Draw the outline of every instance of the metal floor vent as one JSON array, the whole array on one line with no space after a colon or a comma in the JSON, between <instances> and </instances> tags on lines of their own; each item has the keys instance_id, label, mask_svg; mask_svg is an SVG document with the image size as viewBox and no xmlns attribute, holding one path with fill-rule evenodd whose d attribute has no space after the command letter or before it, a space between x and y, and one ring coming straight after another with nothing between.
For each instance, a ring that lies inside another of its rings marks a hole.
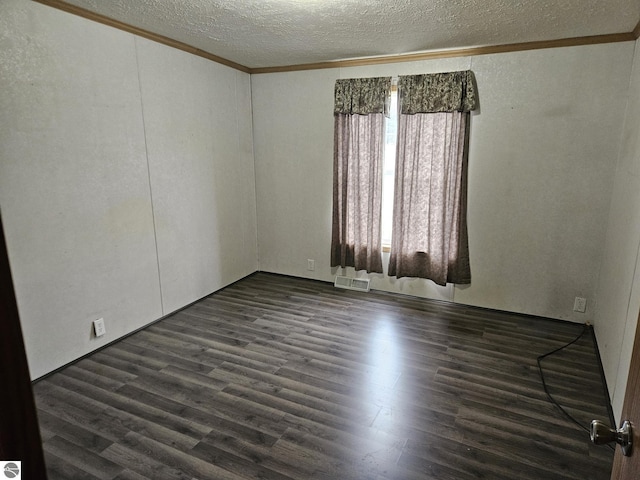
<instances>
[{"instance_id":1,"label":"metal floor vent","mask_svg":"<svg viewBox=\"0 0 640 480\"><path fill-rule=\"evenodd\" d=\"M367 292L370 290L370 279L352 278L344 276L336 276L334 284L335 287L340 288L360 291Z\"/></svg>"}]
</instances>

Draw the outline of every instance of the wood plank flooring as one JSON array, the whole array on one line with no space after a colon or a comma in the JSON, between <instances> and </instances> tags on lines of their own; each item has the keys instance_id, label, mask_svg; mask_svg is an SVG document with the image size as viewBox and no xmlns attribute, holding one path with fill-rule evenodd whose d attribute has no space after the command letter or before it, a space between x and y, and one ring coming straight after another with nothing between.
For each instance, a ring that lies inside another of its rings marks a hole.
<instances>
[{"instance_id":1,"label":"wood plank flooring","mask_svg":"<svg viewBox=\"0 0 640 480\"><path fill-rule=\"evenodd\" d=\"M478 479L507 480L608 480L613 454L610 448L591 446L588 435L546 400L535 358L573 340L583 328L579 325L521 316L379 292L362 293L335 289L331 284L260 273L240 281L159 322L34 384L49 479L96 479L110 480L215 479L465 480ZM609 421L592 333L588 331L577 343L543 361L551 394L584 426L596 418Z\"/></svg>"}]
</instances>

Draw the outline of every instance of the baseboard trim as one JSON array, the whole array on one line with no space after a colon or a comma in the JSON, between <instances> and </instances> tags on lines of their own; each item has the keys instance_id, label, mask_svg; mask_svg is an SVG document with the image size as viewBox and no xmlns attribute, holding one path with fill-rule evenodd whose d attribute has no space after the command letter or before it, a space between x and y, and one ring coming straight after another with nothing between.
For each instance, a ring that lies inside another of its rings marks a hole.
<instances>
[{"instance_id":1,"label":"baseboard trim","mask_svg":"<svg viewBox=\"0 0 640 480\"><path fill-rule=\"evenodd\" d=\"M381 294L397 295L410 297L435 303L439 303L447 305L455 305L461 307L497 313L504 315L512 315L528 319L546 321L557 322L569 325L582 326L585 322L577 322L569 320L524 313L479 306L447 300L437 299L426 297L422 297L403 292L396 292L371 288L369 293L375 292ZM333 280L324 280L289 274L285 274L263 270L260 270L254 273L262 273L294 279L298 279L327 284L333 284Z\"/></svg>"}]
</instances>

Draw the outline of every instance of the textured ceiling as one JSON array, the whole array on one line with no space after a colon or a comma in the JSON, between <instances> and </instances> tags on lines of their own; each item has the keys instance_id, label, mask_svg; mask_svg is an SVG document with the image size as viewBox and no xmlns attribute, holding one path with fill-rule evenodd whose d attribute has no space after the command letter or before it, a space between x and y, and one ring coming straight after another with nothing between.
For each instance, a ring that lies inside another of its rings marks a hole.
<instances>
[{"instance_id":1,"label":"textured ceiling","mask_svg":"<svg viewBox=\"0 0 640 480\"><path fill-rule=\"evenodd\" d=\"M362 57L409 53L446 49L496 45L631 32L640 21L640 0L221 0L66 0L68 4L75 5L118 21L170 38L247 67L254 68L305 64Z\"/></svg>"}]
</instances>

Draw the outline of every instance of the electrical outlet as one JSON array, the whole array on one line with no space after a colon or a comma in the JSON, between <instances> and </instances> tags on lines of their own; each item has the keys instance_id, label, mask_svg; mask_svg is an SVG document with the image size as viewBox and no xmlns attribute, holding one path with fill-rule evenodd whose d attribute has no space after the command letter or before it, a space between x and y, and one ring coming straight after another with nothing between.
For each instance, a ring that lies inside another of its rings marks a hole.
<instances>
[{"instance_id":1,"label":"electrical outlet","mask_svg":"<svg viewBox=\"0 0 640 480\"><path fill-rule=\"evenodd\" d=\"M106 330L103 318L99 318L93 322L94 332L96 337L98 337L103 336L106 332Z\"/></svg>"},{"instance_id":2,"label":"electrical outlet","mask_svg":"<svg viewBox=\"0 0 640 480\"><path fill-rule=\"evenodd\" d=\"M585 313L586 309L586 305L587 301L586 298L580 297L575 297L573 312Z\"/></svg>"},{"instance_id":3,"label":"electrical outlet","mask_svg":"<svg viewBox=\"0 0 640 480\"><path fill-rule=\"evenodd\" d=\"M307 270L314 271L315 269L315 260L311 259L308 259L307 262L308 262L307 266Z\"/></svg>"}]
</instances>

